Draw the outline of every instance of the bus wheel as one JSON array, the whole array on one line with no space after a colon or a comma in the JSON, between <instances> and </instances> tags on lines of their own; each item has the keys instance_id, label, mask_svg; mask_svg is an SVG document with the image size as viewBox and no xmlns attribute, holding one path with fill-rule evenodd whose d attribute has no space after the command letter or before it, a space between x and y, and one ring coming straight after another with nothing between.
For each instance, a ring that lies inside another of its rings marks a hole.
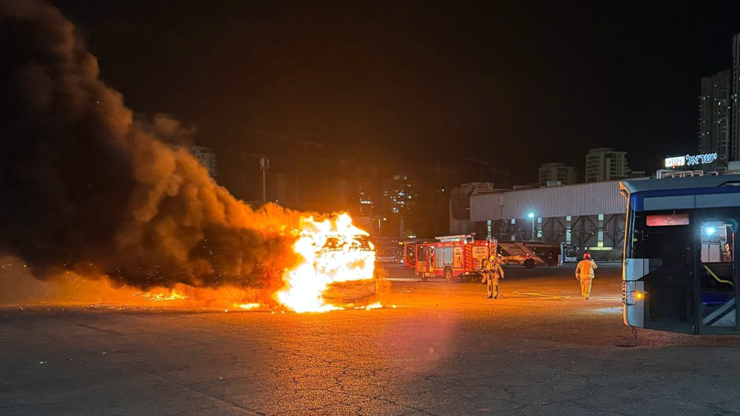
<instances>
[{"instance_id":1,"label":"bus wheel","mask_svg":"<svg viewBox=\"0 0 740 416\"><path fill-rule=\"evenodd\" d=\"M451 268L450 267L446 267L448 268L445 268L443 274L445 279L449 282L451 282L453 278L453 272Z\"/></svg>"},{"instance_id":2,"label":"bus wheel","mask_svg":"<svg viewBox=\"0 0 740 416\"><path fill-rule=\"evenodd\" d=\"M523 264L526 268L530 269L534 267L535 265L535 264L534 260L530 259L527 259Z\"/></svg>"}]
</instances>

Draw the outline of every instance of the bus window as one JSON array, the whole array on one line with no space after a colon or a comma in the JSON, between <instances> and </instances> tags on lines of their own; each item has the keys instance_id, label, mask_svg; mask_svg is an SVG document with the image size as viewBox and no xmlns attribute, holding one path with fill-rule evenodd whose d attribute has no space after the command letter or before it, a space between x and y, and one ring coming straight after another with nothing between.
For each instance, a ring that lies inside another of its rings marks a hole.
<instances>
[{"instance_id":1,"label":"bus window","mask_svg":"<svg viewBox=\"0 0 740 416\"><path fill-rule=\"evenodd\" d=\"M700 315L702 327L728 327L735 326L734 299L734 265L733 261L734 255L735 227L734 221L729 221L707 221L702 223L700 230L701 256L699 289L700 289Z\"/></svg>"},{"instance_id":2,"label":"bus window","mask_svg":"<svg viewBox=\"0 0 740 416\"><path fill-rule=\"evenodd\" d=\"M532 247L531 250L549 266L557 265L559 260L560 251L560 247Z\"/></svg>"},{"instance_id":3,"label":"bus window","mask_svg":"<svg viewBox=\"0 0 740 416\"><path fill-rule=\"evenodd\" d=\"M731 245L734 240L734 234L732 228L732 224L727 224L723 222L704 222L701 228L701 259L703 263L732 263L732 258Z\"/></svg>"}]
</instances>

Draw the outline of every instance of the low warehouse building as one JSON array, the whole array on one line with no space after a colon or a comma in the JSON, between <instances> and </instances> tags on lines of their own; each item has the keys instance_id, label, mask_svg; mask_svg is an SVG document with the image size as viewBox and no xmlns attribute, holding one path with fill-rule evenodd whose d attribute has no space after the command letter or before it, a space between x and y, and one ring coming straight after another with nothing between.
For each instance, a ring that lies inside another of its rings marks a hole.
<instances>
[{"instance_id":1,"label":"low warehouse building","mask_svg":"<svg viewBox=\"0 0 740 416\"><path fill-rule=\"evenodd\" d=\"M619 192L619 181L604 182L508 191L477 192L470 196L470 220L474 225L477 235L494 237L502 241L536 240L551 243L566 243L575 245L580 253L587 250L602 260L618 260L622 256L625 224L626 200Z\"/></svg>"}]
</instances>

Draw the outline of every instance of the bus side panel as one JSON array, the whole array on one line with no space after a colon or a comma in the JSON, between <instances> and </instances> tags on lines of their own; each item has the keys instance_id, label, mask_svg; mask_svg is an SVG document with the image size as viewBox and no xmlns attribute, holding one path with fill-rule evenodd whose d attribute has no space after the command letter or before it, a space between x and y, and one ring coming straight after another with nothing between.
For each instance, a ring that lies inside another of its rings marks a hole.
<instances>
[{"instance_id":1,"label":"bus side panel","mask_svg":"<svg viewBox=\"0 0 740 416\"><path fill-rule=\"evenodd\" d=\"M623 317L625 325L636 327L644 327L645 313L645 300L644 296L637 297L637 293L645 293L644 284L641 280L649 271L649 259L626 259L623 268L623 286L622 301L626 306L623 311Z\"/></svg>"}]
</instances>

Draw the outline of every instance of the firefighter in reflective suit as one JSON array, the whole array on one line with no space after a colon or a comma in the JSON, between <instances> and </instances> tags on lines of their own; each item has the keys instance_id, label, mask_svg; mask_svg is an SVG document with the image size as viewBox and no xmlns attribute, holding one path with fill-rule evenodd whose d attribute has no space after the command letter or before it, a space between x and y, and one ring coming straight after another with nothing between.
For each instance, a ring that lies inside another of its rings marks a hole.
<instances>
[{"instance_id":1,"label":"firefighter in reflective suit","mask_svg":"<svg viewBox=\"0 0 740 416\"><path fill-rule=\"evenodd\" d=\"M488 299L497 298L499 294L499 279L504 279L504 272L499 263L498 259L495 255L491 255L488 261L484 261L483 268L483 282L487 284Z\"/></svg>"},{"instance_id":2,"label":"firefighter in reflective suit","mask_svg":"<svg viewBox=\"0 0 740 416\"><path fill-rule=\"evenodd\" d=\"M580 282L582 298L589 299L592 285L592 281L594 277L594 270L598 268L596 264L591 258L590 253L585 253L583 260L579 262L576 268L576 277Z\"/></svg>"}]
</instances>

